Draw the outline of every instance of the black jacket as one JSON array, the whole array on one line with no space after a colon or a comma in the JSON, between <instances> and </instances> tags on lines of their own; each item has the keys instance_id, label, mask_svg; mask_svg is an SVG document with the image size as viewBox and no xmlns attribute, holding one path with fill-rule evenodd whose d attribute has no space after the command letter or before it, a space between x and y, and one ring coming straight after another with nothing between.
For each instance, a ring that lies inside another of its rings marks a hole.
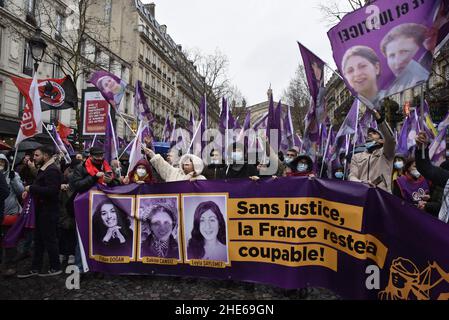
<instances>
[{"instance_id":1,"label":"black jacket","mask_svg":"<svg viewBox=\"0 0 449 320\"><path fill-rule=\"evenodd\" d=\"M10 191L9 192L9 187L6 180L5 176L2 174L0 174L0 226L3 221L3 217L5 209L5 205L4 203L7 198L8 198Z\"/></svg>"},{"instance_id":2,"label":"black jacket","mask_svg":"<svg viewBox=\"0 0 449 320\"><path fill-rule=\"evenodd\" d=\"M62 174L60 170L56 164L52 163L47 167L43 166L43 168L39 169L38 173L34 182L30 187L30 194L35 198L36 211L42 213L40 214L46 213L55 215L59 215L59 196L62 180Z\"/></svg>"},{"instance_id":3,"label":"black jacket","mask_svg":"<svg viewBox=\"0 0 449 320\"><path fill-rule=\"evenodd\" d=\"M202 175L208 180L214 180L225 179L226 172L226 168L228 168L224 165L219 165L211 164L204 169Z\"/></svg>"},{"instance_id":4,"label":"black jacket","mask_svg":"<svg viewBox=\"0 0 449 320\"><path fill-rule=\"evenodd\" d=\"M94 186L95 186L98 180L97 176L91 176L88 172L85 166L85 162L76 167L70 180L69 184L72 191L76 194L85 192L89 190ZM112 187L120 184L119 180L114 179L108 186Z\"/></svg>"},{"instance_id":5,"label":"black jacket","mask_svg":"<svg viewBox=\"0 0 449 320\"><path fill-rule=\"evenodd\" d=\"M253 165L248 164L240 165L233 164L225 167L225 179L244 178L248 178L252 176L258 176L258 172L256 167Z\"/></svg>"}]
</instances>

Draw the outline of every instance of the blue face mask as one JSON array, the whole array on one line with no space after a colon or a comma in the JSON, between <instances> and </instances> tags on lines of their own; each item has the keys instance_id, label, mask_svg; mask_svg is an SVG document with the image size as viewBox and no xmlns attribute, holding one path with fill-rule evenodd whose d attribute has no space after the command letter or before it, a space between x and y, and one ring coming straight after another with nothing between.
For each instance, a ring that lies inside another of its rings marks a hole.
<instances>
[{"instance_id":1,"label":"blue face mask","mask_svg":"<svg viewBox=\"0 0 449 320\"><path fill-rule=\"evenodd\" d=\"M403 161L396 161L394 164L394 168L399 170L403 168L404 166L404 165Z\"/></svg>"},{"instance_id":2,"label":"blue face mask","mask_svg":"<svg viewBox=\"0 0 449 320\"><path fill-rule=\"evenodd\" d=\"M365 145L366 148L369 149L375 146L376 146L377 142L375 141L369 141L371 142L366 142Z\"/></svg>"},{"instance_id":3,"label":"blue face mask","mask_svg":"<svg viewBox=\"0 0 449 320\"><path fill-rule=\"evenodd\" d=\"M286 164L290 164L294 159L290 157L286 157L285 156L284 161Z\"/></svg>"},{"instance_id":4,"label":"blue face mask","mask_svg":"<svg viewBox=\"0 0 449 320\"><path fill-rule=\"evenodd\" d=\"M306 172L308 168L308 165L304 163L299 163L297 166L297 171L301 173Z\"/></svg>"},{"instance_id":5,"label":"blue face mask","mask_svg":"<svg viewBox=\"0 0 449 320\"><path fill-rule=\"evenodd\" d=\"M343 179L344 175L343 172L339 172L341 171L335 173L335 177L338 179Z\"/></svg>"}]
</instances>

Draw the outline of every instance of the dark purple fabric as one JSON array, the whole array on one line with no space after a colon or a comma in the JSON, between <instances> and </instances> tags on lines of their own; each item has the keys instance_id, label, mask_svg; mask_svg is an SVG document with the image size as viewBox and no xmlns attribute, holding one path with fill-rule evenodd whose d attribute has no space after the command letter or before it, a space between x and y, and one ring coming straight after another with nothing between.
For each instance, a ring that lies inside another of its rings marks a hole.
<instances>
[{"instance_id":1,"label":"dark purple fabric","mask_svg":"<svg viewBox=\"0 0 449 320\"><path fill-rule=\"evenodd\" d=\"M112 195L143 195L150 194L165 195L227 193L228 199L243 198L257 198L262 200L266 198L315 198L363 207L363 216L360 234L368 234L378 239L387 249L384 266L378 269L380 277L380 288L370 290L366 288L368 266L377 265L372 259L361 260L337 249L338 266L336 271L320 266L289 267L271 263L231 261L231 266L223 269L196 267L183 263L174 266L145 264L137 262L126 264L106 264L87 259L90 270L115 274L164 274L259 282L289 289L300 288L309 286L329 288L344 298L359 299L397 298L399 292L409 299L424 298L437 299L441 293L449 292L449 257L446 250L449 245L449 226L392 195L375 188L370 188L363 184L351 182L321 179L296 178L263 179L256 182L246 179L239 179L227 181L211 181L181 182L150 185L131 185L115 188L101 187L103 192ZM89 247L88 226L89 192L78 196L75 201L76 218L85 251ZM405 280L399 276L405 277L410 287L396 289ZM343 232L341 228L328 224L338 232ZM433 289L430 284L437 284ZM179 246L184 246L181 240ZM299 221L298 226L303 223Z\"/></svg>"},{"instance_id":2,"label":"dark purple fabric","mask_svg":"<svg viewBox=\"0 0 449 320\"><path fill-rule=\"evenodd\" d=\"M34 200L32 196L28 195L24 202L23 208L21 213L17 221L9 230L3 239L2 246L6 248L11 248L16 247L19 241L22 237L26 229L35 229L35 207Z\"/></svg>"}]
</instances>

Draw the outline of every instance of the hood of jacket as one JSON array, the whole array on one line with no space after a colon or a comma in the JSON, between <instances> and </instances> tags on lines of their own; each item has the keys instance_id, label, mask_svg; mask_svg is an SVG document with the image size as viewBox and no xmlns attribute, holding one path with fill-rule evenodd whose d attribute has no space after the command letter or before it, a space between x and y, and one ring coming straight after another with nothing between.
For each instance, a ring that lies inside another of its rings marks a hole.
<instances>
[{"instance_id":1,"label":"hood of jacket","mask_svg":"<svg viewBox=\"0 0 449 320\"><path fill-rule=\"evenodd\" d=\"M190 160L193 164L195 175L201 175L203 170L204 170L204 164L201 158L191 154L186 154L182 156L179 162L179 165L182 170L182 165Z\"/></svg>"},{"instance_id":2,"label":"hood of jacket","mask_svg":"<svg viewBox=\"0 0 449 320\"><path fill-rule=\"evenodd\" d=\"M8 159L5 155L0 153L0 160L2 160L6 161L6 165L5 172L8 172L10 168L10 163Z\"/></svg>"}]
</instances>

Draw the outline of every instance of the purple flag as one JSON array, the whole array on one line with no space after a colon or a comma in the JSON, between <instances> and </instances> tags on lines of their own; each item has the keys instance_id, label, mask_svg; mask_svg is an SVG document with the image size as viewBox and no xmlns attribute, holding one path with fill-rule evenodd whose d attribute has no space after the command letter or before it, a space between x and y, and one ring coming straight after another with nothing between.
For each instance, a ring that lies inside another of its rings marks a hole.
<instances>
[{"instance_id":1,"label":"purple flag","mask_svg":"<svg viewBox=\"0 0 449 320\"><path fill-rule=\"evenodd\" d=\"M54 138L56 142L56 146L59 152L60 150L64 155L64 157L66 164L70 164L71 162L70 154L69 153L58 132L55 125L53 125L52 128L51 133Z\"/></svg>"},{"instance_id":2,"label":"purple flag","mask_svg":"<svg viewBox=\"0 0 449 320\"><path fill-rule=\"evenodd\" d=\"M356 133L356 127L357 117L359 102L356 98L353 104L350 109L348 113L337 134L336 139L338 139L343 136L350 135Z\"/></svg>"},{"instance_id":3,"label":"purple flag","mask_svg":"<svg viewBox=\"0 0 449 320\"><path fill-rule=\"evenodd\" d=\"M3 238L2 247L7 248L12 248L16 247L19 241L22 237L26 229L35 229L35 206L33 197L29 194L24 201L22 211L18 218L16 222L9 230Z\"/></svg>"},{"instance_id":4,"label":"purple flag","mask_svg":"<svg viewBox=\"0 0 449 320\"><path fill-rule=\"evenodd\" d=\"M127 85L125 82L116 76L108 72L104 71L98 71L93 73L91 77L87 82L93 84L101 93L104 98L117 110L119 110L120 104L125 92Z\"/></svg>"},{"instance_id":5,"label":"purple flag","mask_svg":"<svg viewBox=\"0 0 449 320\"><path fill-rule=\"evenodd\" d=\"M354 95L371 104L371 107L379 108L379 101L383 98L416 86L419 82L428 80L435 47L442 45L438 37L438 30L446 30L443 25L447 25L447 8L440 7L442 2L438 0L407 3L401 0L377 0L374 5L380 14L373 19L373 11L363 7L344 16L341 22L331 29L328 34L332 47L335 62L348 87ZM403 54L406 47L407 54ZM363 73L363 82L361 77Z\"/></svg>"},{"instance_id":6,"label":"purple flag","mask_svg":"<svg viewBox=\"0 0 449 320\"><path fill-rule=\"evenodd\" d=\"M429 148L429 155L431 160L434 165L440 166L446 159L446 141L447 129L449 126L449 112L443 121L438 126L439 133L435 140L431 144Z\"/></svg>"},{"instance_id":7,"label":"purple flag","mask_svg":"<svg viewBox=\"0 0 449 320\"><path fill-rule=\"evenodd\" d=\"M170 120L168 115L167 115L163 130L163 138L164 142L169 142L171 138L172 132L172 128Z\"/></svg>"},{"instance_id":8,"label":"purple flag","mask_svg":"<svg viewBox=\"0 0 449 320\"><path fill-rule=\"evenodd\" d=\"M312 102L318 122L321 123L326 116L325 103L325 96L324 73L324 69L325 63L318 57L300 43L298 42L299 47L302 57L306 76L310 94L311 94Z\"/></svg>"},{"instance_id":9,"label":"purple flag","mask_svg":"<svg viewBox=\"0 0 449 320\"><path fill-rule=\"evenodd\" d=\"M445 130L440 131L439 135L437 137L430 146L429 149L429 156L431 160L431 161L434 165L439 166L445 161L446 161L446 132L447 128L443 129Z\"/></svg>"},{"instance_id":10,"label":"purple flag","mask_svg":"<svg viewBox=\"0 0 449 320\"><path fill-rule=\"evenodd\" d=\"M402 127L401 131L399 135L397 144L396 149L396 153L401 155L408 156L408 152L407 139L408 134L411 121L410 120L411 116L408 116L405 120Z\"/></svg>"},{"instance_id":11,"label":"purple flag","mask_svg":"<svg viewBox=\"0 0 449 320\"><path fill-rule=\"evenodd\" d=\"M153 113L151 112L147 102L147 100L144 94L141 81L137 81L136 84L135 96L134 103L134 113L137 118L141 121L147 121L151 128L155 120L154 117Z\"/></svg>"}]
</instances>

